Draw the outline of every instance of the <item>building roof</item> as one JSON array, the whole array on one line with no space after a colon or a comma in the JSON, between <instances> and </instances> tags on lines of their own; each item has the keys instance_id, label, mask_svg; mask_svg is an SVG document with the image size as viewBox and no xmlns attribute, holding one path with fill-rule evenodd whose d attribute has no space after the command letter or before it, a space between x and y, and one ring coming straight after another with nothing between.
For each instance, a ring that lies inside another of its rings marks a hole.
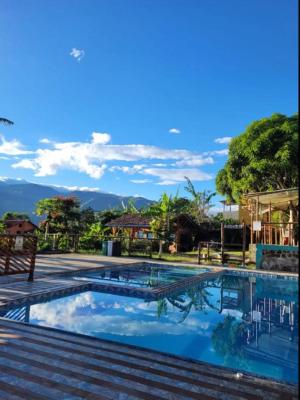
<instances>
[{"instance_id":1,"label":"building roof","mask_svg":"<svg viewBox=\"0 0 300 400\"><path fill-rule=\"evenodd\" d=\"M23 223L27 223L31 225L36 229L38 229L38 227L29 220L13 219L9 219L5 221L4 222L4 226L5 224L6 228L10 228L16 225L23 224Z\"/></svg>"},{"instance_id":2,"label":"building roof","mask_svg":"<svg viewBox=\"0 0 300 400\"><path fill-rule=\"evenodd\" d=\"M283 209L288 207L290 200L294 205L298 205L299 196L299 192L298 188L293 188L289 189L285 189L279 190L274 191L264 192L249 193L243 196L244 202L257 202L261 205L271 205L277 209Z\"/></svg>"},{"instance_id":3,"label":"building roof","mask_svg":"<svg viewBox=\"0 0 300 400\"><path fill-rule=\"evenodd\" d=\"M151 218L138 215L139 214L125 214L120 217L110 221L104 226L111 227L118 227L131 228L135 227L144 228L149 228L150 224Z\"/></svg>"}]
</instances>

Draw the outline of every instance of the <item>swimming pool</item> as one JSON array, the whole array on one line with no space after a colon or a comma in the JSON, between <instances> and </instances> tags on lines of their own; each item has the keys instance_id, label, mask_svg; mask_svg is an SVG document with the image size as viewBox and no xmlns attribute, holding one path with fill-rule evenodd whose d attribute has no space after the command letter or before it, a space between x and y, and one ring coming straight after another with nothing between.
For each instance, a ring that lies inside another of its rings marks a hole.
<instances>
[{"instance_id":1,"label":"swimming pool","mask_svg":"<svg viewBox=\"0 0 300 400\"><path fill-rule=\"evenodd\" d=\"M87 281L104 284L111 284L121 286L127 286L141 288L156 288L160 287L199 275L210 270L206 268L194 267L181 267L150 264L145 263L140 265L127 267L122 266L118 268L105 269L88 272L83 272L73 278L77 280Z\"/></svg>"},{"instance_id":2,"label":"swimming pool","mask_svg":"<svg viewBox=\"0 0 300 400\"><path fill-rule=\"evenodd\" d=\"M166 296L156 300L148 300L92 291L90 290L37 304L25 304L21 307L6 310L0 314L5 317L43 326L53 327L69 331L161 351L193 359L294 383L298 381L298 280L275 279L227 273L211 279L204 280L178 293L170 293Z\"/></svg>"}]
</instances>

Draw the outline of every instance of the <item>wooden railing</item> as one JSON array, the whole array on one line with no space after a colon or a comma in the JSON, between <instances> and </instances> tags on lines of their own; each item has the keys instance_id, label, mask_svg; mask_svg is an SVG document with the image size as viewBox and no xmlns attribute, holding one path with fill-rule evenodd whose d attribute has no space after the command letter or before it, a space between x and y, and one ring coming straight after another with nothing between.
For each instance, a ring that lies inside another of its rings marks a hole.
<instances>
[{"instance_id":1,"label":"wooden railing","mask_svg":"<svg viewBox=\"0 0 300 400\"><path fill-rule=\"evenodd\" d=\"M29 273L28 281L32 281L34 276L35 260L36 256L37 242L37 237L30 235L16 235L0 234L0 275L9 275L25 273Z\"/></svg>"}]
</instances>

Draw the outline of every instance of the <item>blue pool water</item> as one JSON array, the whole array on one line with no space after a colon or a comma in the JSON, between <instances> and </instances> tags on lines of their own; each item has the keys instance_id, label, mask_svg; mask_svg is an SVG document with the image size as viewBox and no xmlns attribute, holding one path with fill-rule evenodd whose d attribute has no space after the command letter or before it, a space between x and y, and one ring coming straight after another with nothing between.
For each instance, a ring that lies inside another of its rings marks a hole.
<instances>
[{"instance_id":1,"label":"blue pool water","mask_svg":"<svg viewBox=\"0 0 300 400\"><path fill-rule=\"evenodd\" d=\"M116 285L138 287L145 287L150 288L155 287L159 287L176 282L180 280L192 277L208 271L206 268L181 267L146 264L142 265L124 268L107 270L88 272L90 273L84 272L80 275L73 278L79 280L91 281L97 283L104 283L108 284L110 283Z\"/></svg>"},{"instance_id":2,"label":"blue pool water","mask_svg":"<svg viewBox=\"0 0 300 400\"><path fill-rule=\"evenodd\" d=\"M206 280L177 294L171 294L158 300L149 301L142 299L89 291L38 304L28 305L18 309L7 310L0 315L11 318L20 319L38 325L47 326L156 350L228 367L294 383L298 382L298 282L291 280L272 279L226 274L210 280Z\"/></svg>"}]
</instances>

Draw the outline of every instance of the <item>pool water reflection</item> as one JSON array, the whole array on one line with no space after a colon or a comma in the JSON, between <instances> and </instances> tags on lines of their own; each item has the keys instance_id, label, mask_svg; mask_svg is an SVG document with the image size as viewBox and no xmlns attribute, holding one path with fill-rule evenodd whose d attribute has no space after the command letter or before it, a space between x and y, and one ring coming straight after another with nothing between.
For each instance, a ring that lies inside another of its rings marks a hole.
<instances>
[{"instance_id":1,"label":"pool water reflection","mask_svg":"<svg viewBox=\"0 0 300 400\"><path fill-rule=\"evenodd\" d=\"M189 289L154 301L89 291L39 304L30 305L17 309L6 311L4 316L14 319L19 319L34 324L59 328L65 330L140 346L236 369L295 383L298 378L298 292L297 281L236 276L226 274L217 278L201 282Z\"/></svg>"},{"instance_id":2,"label":"pool water reflection","mask_svg":"<svg viewBox=\"0 0 300 400\"><path fill-rule=\"evenodd\" d=\"M115 268L107 270L99 270L91 272L84 272L74 277L74 279L88 281L97 283L114 284L114 285L149 288L159 287L201 274L209 270L205 268L195 267L185 267L167 266L151 264L147 264L129 267Z\"/></svg>"}]
</instances>

